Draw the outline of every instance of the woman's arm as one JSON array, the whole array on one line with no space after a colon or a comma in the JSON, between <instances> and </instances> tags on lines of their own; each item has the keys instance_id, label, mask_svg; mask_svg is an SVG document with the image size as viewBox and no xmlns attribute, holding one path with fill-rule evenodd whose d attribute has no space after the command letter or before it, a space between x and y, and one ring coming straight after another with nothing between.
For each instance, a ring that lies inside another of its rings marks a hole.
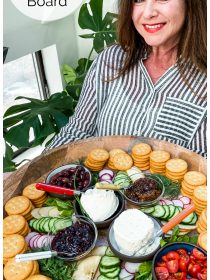
<instances>
[{"instance_id":1,"label":"woman's arm","mask_svg":"<svg viewBox=\"0 0 210 280\"><path fill-rule=\"evenodd\" d=\"M90 137L94 134L95 129L96 125L97 112L96 91L96 79L95 75L96 71L96 59L89 70L84 82L80 98L77 105L75 109L74 115L69 118L69 123L61 129L59 133L55 136L51 143L46 147L45 151L73 141Z\"/></svg>"}]
</instances>

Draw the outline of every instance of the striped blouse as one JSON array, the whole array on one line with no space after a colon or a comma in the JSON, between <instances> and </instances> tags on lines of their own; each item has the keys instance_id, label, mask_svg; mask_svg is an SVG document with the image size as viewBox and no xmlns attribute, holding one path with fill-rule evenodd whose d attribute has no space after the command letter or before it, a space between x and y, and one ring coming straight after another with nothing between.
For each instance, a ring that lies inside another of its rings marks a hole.
<instances>
[{"instance_id":1,"label":"striped blouse","mask_svg":"<svg viewBox=\"0 0 210 280\"><path fill-rule=\"evenodd\" d=\"M70 117L69 122L53 140L46 150L77 140L95 136L128 135L148 137L164 140L183 146L205 156L207 152L206 133L207 122L206 117L207 100L206 95L207 86L206 75L202 74L197 68L193 67L188 70L188 77L191 84L191 88L188 87L181 77L176 64L170 67L154 85L143 63L143 58L138 62L132 70L122 77L108 81L116 75L124 60L125 54L119 45L115 45L103 51L94 61L86 77L78 104L72 117Z\"/></svg>"}]
</instances>

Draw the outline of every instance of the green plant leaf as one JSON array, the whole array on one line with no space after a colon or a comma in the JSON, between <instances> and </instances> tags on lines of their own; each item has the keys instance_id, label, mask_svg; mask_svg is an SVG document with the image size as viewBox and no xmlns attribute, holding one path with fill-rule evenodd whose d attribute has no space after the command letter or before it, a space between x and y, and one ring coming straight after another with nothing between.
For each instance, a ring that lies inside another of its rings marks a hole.
<instances>
[{"instance_id":1,"label":"green plant leaf","mask_svg":"<svg viewBox=\"0 0 210 280\"><path fill-rule=\"evenodd\" d=\"M68 65L66 64L64 64L63 67L62 71L63 73L64 78L66 83L74 82L77 76L74 69Z\"/></svg>"},{"instance_id":2,"label":"green plant leaf","mask_svg":"<svg viewBox=\"0 0 210 280\"><path fill-rule=\"evenodd\" d=\"M12 148L9 144L5 142L5 154L3 158L3 172L11 172L17 169L16 168L15 162L12 161L12 160L14 153Z\"/></svg>"},{"instance_id":3,"label":"green plant leaf","mask_svg":"<svg viewBox=\"0 0 210 280\"><path fill-rule=\"evenodd\" d=\"M107 13L104 18L102 18L102 14L103 0L92 0L87 4L85 4L81 7L78 20L79 24L82 29L89 29L95 32L91 34L86 34L80 35L80 37L85 38L94 38L93 40L93 44L95 51L99 53L100 52L104 49L104 46L108 46L116 42L116 30L115 26L117 18L117 14L111 13Z\"/></svg>"},{"instance_id":4,"label":"green plant leaf","mask_svg":"<svg viewBox=\"0 0 210 280\"><path fill-rule=\"evenodd\" d=\"M4 128L8 128L4 136L6 141L11 144L18 148L25 147L30 147L31 145L29 141L29 132L32 127L34 132L35 142L34 144L41 144L47 137L49 135L53 133L58 133L61 127L65 125L68 121L69 117L73 114L73 98L64 91L62 92L53 94L49 99L44 101L31 98L24 98L30 101L30 103L13 106L6 112L6 116L4 120ZM18 99L22 99L24 97L18 97ZM17 124L14 126L12 125Z\"/></svg>"}]
</instances>

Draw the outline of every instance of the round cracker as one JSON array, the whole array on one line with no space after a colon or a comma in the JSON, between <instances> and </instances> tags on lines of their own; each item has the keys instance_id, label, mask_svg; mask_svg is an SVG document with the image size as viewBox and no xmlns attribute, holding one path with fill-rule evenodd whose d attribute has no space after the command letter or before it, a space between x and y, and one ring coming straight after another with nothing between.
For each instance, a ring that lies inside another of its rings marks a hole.
<instances>
[{"instance_id":1,"label":"round cracker","mask_svg":"<svg viewBox=\"0 0 210 280\"><path fill-rule=\"evenodd\" d=\"M167 162L170 158L170 154L168 152L161 150L157 150L152 152L151 152L150 156L150 160L155 163L161 163L165 162L163 163Z\"/></svg>"},{"instance_id":2,"label":"round cracker","mask_svg":"<svg viewBox=\"0 0 210 280\"><path fill-rule=\"evenodd\" d=\"M203 249L207 251L207 231L203 232L199 235L199 244Z\"/></svg>"},{"instance_id":3,"label":"round cracker","mask_svg":"<svg viewBox=\"0 0 210 280\"><path fill-rule=\"evenodd\" d=\"M25 228L26 224L27 224L26 220L23 216L19 215L9 215L11 216L7 216L3 221L3 231L4 235L8 235L17 233Z\"/></svg>"},{"instance_id":4,"label":"round cracker","mask_svg":"<svg viewBox=\"0 0 210 280\"><path fill-rule=\"evenodd\" d=\"M189 184L190 185L196 186L203 185L206 183L206 177L203 173L196 171L190 171L186 173L184 177L185 182Z\"/></svg>"},{"instance_id":5,"label":"round cracker","mask_svg":"<svg viewBox=\"0 0 210 280\"><path fill-rule=\"evenodd\" d=\"M109 151L110 158L115 156L117 154L122 153L126 153L124 150L120 149L113 149Z\"/></svg>"},{"instance_id":6,"label":"round cracker","mask_svg":"<svg viewBox=\"0 0 210 280\"><path fill-rule=\"evenodd\" d=\"M135 145L132 148L132 154L136 155L137 156L144 156L149 154L152 150L150 145L145 143L139 143Z\"/></svg>"},{"instance_id":7,"label":"round cracker","mask_svg":"<svg viewBox=\"0 0 210 280\"><path fill-rule=\"evenodd\" d=\"M12 198L6 203L5 207L5 211L6 211L8 215L16 215L20 214L24 212L28 209L30 205L30 201L27 197L23 196L17 196Z\"/></svg>"},{"instance_id":8,"label":"round cracker","mask_svg":"<svg viewBox=\"0 0 210 280\"><path fill-rule=\"evenodd\" d=\"M36 183L32 183L34 184L31 184L27 186L23 189L23 193L22 194L31 200L38 199L42 197L45 193L45 191L40 190L36 189Z\"/></svg>"},{"instance_id":9,"label":"round cracker","mask_svg":"<svg viewBox=\"0 0 210 280\"><path fill-rule=\"evenodd\" d=\"M194 196L196 200L203 202L207 202L207 187L205 186L200 186L196 187L193 193L193 197Z\"/></svg>"},{"instance_id":10,"label":"round cracker","mask_svg":"<svg viewBox=\"0 0 210 280\"><path fill-rule=\"evenodd\" d=\"M3 257L6 258L10 258L14 257L22 251L26 245L26 243L24 237L18 234L13 234L3 239Z\"/></svg>"},{"instance_id":11,"label":"round cracker","mask_svg":"<svg viewBox=\"0 0 210 280\"><path fill-rule=\"evenodd\" d=\"M170 171L174 173L178 173L182 172L187 169L188 166L186 161L185 161L181 159L175 158L176 159L171 159L167 161L166 166L166 168Z\"/></svg>"},{"instance_id":12,"label":"round cracker","mask_svg":"<svg viewBox=\"0 0 210 280\"><path fill-rule=\"evenodd\" d=\"M4 276L6 280L23 280L27 278L30 274L33 268L33 261L16 262L14 258L11 258L6 264L4 268Z\"/></svg>"},{"instance_id":13,"label":"round cracker","mask_svg":"<svg viewBox=\"0 0 210 280\"><path fill-rule=\"evenodd\" d=\"M39 274L31 276L30 277L25 280L52 280L52 279L46 276Z\"/></svg>"},{"instance_id":14,"label":"round cracker","mask_svg":"<svg viewBox=\"0 0 210 280\"><path fill-rule=\"evenodd\" d=\"M104 161L108 160L109 156L109 153L104 149L99 149L101 148L92 150L88 156L89 157L93 160L96 161Z\"/></svg>"},{"instance_id":15,"label":"round cracker","mask_svg":"<svg viewBox=\"0 0 210 280\"><path fill-rule=\"evenodd\" d=\"M115 167L119 170L127 170L131 168L133 164L133 160L132 159L130 155L129 157L129 155L125 153L126 154L120 153L122 154L116 154L113 158L113 163Z\"/></svg>"}]
</instances>

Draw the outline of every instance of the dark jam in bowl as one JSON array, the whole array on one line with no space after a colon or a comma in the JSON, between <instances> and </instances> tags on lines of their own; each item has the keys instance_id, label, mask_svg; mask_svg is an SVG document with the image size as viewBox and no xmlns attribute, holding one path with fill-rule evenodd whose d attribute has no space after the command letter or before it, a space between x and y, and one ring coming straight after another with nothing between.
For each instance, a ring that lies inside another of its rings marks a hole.
<instances>
[{"instance_id":1,"label":"dark jam in bowl","mask_svg":"<svg viewBox=\"0 0 210 280\"><path fill-rule=\"evenodd\" d=\"M76 189L78 190L82 190L89 186L90 182L90 175L88 171L86 171L84 167L78 165L78 166L65 169L52 176L49 183L55 185L67 188L74 189L74 183L75 181Z\"/></svg>"},{"instance_id":2,"label":"dark jam in bowl","mask_svg":"<svg viewBox=\"0 0 210 280\"><path fill-rule=\"evenodd\" d=\"M57 251L59 256L64 257L74 257L82 255L84 253L90 248L94 241L94 231L92 227L88 224L81 222L77 222L71 226L60 231L56 234L52 242L51 246L53 250ZM66 252L63 255L62 252Z\"/></svg>"},{"instance_id":3,"label":"dark jam in bowl","mask_svg":"<svg viewBox=\"0 0 210 280\"><path fill-rule=\"evenodd\" d=\"M141 178L134 182L134 183L131 187L126 190L125 191L125 195L130 199L133 201L138 202L148 201L152 201L159 197L161 195L161 191L159 187L158 188L158 184L155 180L148 178Z\"/></svg>"}]
</instances>

